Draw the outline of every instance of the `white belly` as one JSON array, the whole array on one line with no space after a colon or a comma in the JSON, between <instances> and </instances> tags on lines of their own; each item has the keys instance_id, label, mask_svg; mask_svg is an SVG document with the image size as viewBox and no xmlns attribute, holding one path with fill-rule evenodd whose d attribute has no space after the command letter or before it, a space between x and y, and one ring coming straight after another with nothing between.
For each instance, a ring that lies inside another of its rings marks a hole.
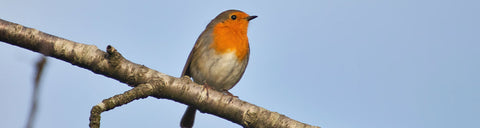
<instances>
[{"instance_id":1,"label":"white belly","mask_svg":"<svg viewBox=\"0 0 480 128\"><path fill-rule=\"evenodd\" d=\"M193 78L196 83L205 84L205 83L210 86L217 90L223 91L231 89L241 78L245 69L247 64L246 62L242 63L243 62L238 61L237 57L234 51L221 55L212 57L207 54L193 61L198 61L196 65L191 65L192 71L200 71L198 72L190 72ZM210 54L216 54L211 52Z\"/></svg>"}]
</instances>

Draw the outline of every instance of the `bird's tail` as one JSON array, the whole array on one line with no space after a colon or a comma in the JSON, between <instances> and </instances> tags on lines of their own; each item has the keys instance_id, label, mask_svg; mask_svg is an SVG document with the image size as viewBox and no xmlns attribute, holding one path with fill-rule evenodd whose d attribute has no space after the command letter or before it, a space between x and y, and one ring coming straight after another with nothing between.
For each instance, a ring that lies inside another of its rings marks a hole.
<instances>
[{"instance_id":1,"label":"bird's tail","mask_svg":"<svg viewBox=\"0 0 480 128\"><path fill-rule=\"evenodd\" d=\"M190 106L189 105L185 112L181 120L180 124L181 128L192 128L194 123L195 118L196 110L194 107Z\"/></svg>"}]
</instances>

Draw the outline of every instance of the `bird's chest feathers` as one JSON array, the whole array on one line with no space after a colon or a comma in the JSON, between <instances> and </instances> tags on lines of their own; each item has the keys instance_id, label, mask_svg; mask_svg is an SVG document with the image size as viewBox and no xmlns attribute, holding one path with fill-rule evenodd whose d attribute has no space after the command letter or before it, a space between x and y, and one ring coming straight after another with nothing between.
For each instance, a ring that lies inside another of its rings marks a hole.
<instances>
[{"instance_id":1,"label":"bird's chest feathers","mask_svg":"<svg viewBox=\"0 0 480 128\"><path fill-rule=\"evenodd\" d=\"M213 33L213 43L209 46L216 50L216 52L222 53L226 53L235 52L235 54L239 60L243 60L247 55L249 51L249 46L248 42L247 31L245 26L227 26L217 25L214 30Z\"/></svg>"}]
</instances>

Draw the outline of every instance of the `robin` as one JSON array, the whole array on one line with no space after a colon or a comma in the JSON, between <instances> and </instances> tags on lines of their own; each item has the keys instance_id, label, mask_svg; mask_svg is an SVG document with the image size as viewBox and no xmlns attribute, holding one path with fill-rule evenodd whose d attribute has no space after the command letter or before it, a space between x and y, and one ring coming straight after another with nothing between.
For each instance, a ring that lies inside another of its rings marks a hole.
<instances>
[{"instance_id":1,"label":"robin","mask_svg":"<svg viewBox=\"0 0 480 128\"><path fill-rule=\"evenodd\" d=\"M228 91L230 89L240 80L247 66L249 58L249 44L247 34L248 22L258 16L251 16L239 10L228 10L221 13L212 20L206 27L197 40L189 56L182 72L182 76L190 76L197 83L231 95ZM189 105L182 118L180 125L183 128L190 128L193 126L196 110L197 109Z\"/></svg>"}]
</instances>

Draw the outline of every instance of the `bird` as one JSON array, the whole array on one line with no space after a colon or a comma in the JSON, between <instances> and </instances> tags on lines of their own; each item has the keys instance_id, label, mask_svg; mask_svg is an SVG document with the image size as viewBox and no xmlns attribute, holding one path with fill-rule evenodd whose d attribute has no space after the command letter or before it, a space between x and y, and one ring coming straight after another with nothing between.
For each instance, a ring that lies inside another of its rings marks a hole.
<instances>
[{"instance_id":1,"label":"bird","mask_svg":"<svg viewBox=\"0 0 480 128\"><path fill-rule=\"evenodd\" d=\"M251 16L244 12L239 10L231 9L222 12L209 22L204 31L200 35L196 41L194 46L190 53L186 63L182 72L182 76L190 76L196 83L215 90L220 91L233 96L228 90L234 87L242 77L244 73L248 63L250 52L250 48L247 33L247 29L250 21L258 16ZM181 119L180 128L189 128L193 127L196 112L196 108L189 105Z\"/></svg>"}]
</instances>

